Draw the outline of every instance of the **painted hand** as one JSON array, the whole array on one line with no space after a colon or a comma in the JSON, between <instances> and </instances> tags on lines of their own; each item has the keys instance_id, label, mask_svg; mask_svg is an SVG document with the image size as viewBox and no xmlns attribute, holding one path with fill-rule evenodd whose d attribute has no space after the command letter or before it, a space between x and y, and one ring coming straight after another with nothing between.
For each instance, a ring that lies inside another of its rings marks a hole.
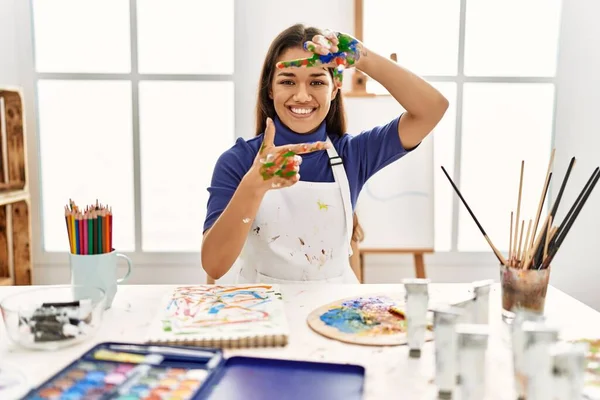
<instances>
[{"instance_id":1,"label":"painted hand","mask_svg":"<svg viewBox=\"0 0 600 400\"><path fill-rule=\"evenodd\" d=\"M362 43L347 33L326 32L325 35L318 35L314 36L312 41L308 41L303 44L305 49L314 53L311 57L307 58L284 61L277 63L276 68L303 67L325 66L333 68L335 81L338 86L342 86L343 73L344 69L352 67L359 61L363 47Z\"/></svg>"},{"instance_id":2,"label":"painted hand","mask_svg":"<svg viewBox=\"0 0 600 400\"><path fill-rule=\"evenodd\" d=\"M299 155L327 149L330 146L325 142L304 143L284 146L274 146L275 126L272 120L268 117L262 145L256 157L255 164L262 179L263 183L261 186L268 181L268 188L277 188L290 186L300 180L299 170L302 159Z\"/></svg>"}]
</instances>

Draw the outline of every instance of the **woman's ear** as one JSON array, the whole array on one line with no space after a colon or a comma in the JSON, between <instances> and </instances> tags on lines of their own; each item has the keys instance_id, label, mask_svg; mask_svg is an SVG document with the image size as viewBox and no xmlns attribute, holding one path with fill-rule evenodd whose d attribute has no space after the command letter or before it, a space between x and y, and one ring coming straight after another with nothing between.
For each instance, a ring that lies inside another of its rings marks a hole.
<instances>
[{"instance_id":1,"label":"woman's ear","mask_svg":"<svg viewBox=\"0 0 600 400\"><path fill-rule=\"evenodd\" d=\"M334 83L331 96L331 101L335 100L336 97L340 88L339 86L335 84L335 80Z\"/></svg>"},{"instance_id":2,"label":"woman's ear","mask_svg":"<svg viewBox=\"0 0 600 400\"><path fill-rule=\"evenodd\" d=\"M273 100L273 96L272 89L269 89L268 94L270 99Z\"/></svg>"}]
</instances>

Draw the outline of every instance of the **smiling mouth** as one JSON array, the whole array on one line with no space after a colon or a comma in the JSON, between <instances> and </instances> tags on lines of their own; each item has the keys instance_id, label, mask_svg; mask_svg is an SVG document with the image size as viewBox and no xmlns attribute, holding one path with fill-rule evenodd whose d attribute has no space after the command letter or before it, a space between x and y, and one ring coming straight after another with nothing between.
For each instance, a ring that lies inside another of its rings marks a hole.
<instances>
[{"instance_id":1,"label":"smiling mouth","mask_svg":"<svg viewBox=\"0 0 600 400\"><path fill-rule=\"evenodd\" d=\"M312 107L301 107L287 106L288 109L292 115L298 118L306 118L312 116L316 110L316 108Z\"/></svg>"}]
</instances>

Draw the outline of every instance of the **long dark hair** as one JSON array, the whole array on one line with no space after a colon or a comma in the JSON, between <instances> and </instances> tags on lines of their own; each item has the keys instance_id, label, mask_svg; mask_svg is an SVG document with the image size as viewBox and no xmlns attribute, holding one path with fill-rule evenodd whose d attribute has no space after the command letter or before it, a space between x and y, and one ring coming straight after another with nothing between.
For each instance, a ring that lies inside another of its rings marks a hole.
<instances>
[{"instance_id":1,"label":"long dark hair","mask_svg":"<svg viewBox=\"0 0 600 400\"><path fill-rule=\"evenodd\" d=\"M256 109L256 136L260 135L266 128L266 117L274 119L276 114L273 102L269 96L271 88L276 62L283 52L291 48L302 47L305 42L311 40L316 35L324 33L319 29L314 27L307 27L301 24L296 24L283 31L275 38L270 47L265 58L259 82ZM333 133L341 135L345 134L346 130L345 112L341 93L339 93L331 103L330 109L326 117L326 132ZM333 69L329 68L329 72L333 79Z\"/></svg>"}]
</instances>

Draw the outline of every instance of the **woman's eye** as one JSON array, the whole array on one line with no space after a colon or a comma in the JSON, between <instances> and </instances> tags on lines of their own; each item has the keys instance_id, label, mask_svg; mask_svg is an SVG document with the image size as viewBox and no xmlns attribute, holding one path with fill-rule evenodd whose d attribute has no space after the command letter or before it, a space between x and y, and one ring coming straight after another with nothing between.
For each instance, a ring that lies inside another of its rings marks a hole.
<instances>
[{"instance_id":1,"label":"woman's eye","mask_svg":"<svg viewBox=\"0 0 600 400\"><path fill-rule=\"evenodd\" d=\"M294 84L294 82L290 80L283 80L285 81L281 81L278 83L285 85L290 85Z\"/></svg>"},{"instance_id":2,"label":"woman's eye","mask_svg":"<svg viewBox=\"0 0 600 400\"><path fill-rule=\"evenodd\" d=\"M321 81L313 81L312 84L315 85L324 85L325 83Z\"/></svg>"}]
</instances>

